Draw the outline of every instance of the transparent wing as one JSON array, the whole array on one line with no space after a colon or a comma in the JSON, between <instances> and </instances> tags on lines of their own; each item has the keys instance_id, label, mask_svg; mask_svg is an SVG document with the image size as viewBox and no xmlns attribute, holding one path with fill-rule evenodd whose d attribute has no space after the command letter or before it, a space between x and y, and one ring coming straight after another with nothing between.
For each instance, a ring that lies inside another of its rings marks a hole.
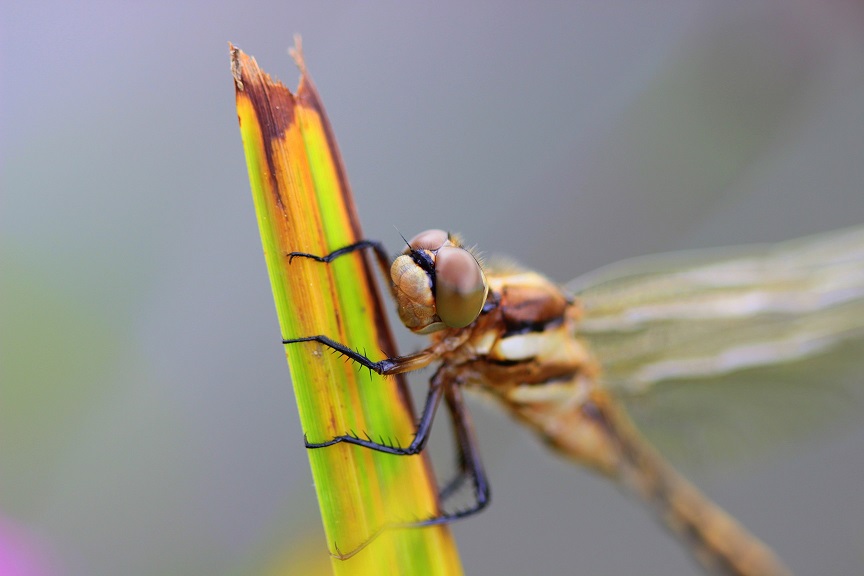
<instances>
[{"instance_id":1,"label":"transparent wing","mask_svg":"<svg viewBox=\"0 0 864 576\"><path fill-rule=\"evenodd\" d=\"M581 330L604 369L603 382L624 400L642 430L673 459L707 460L737 452L736 447L746 447L746 452L759 453L758 449L851 417L864 398L864 237L863 226L774 245L668 254L622 262L576 279L567 287L581 298L586 311Z\"/></svg>"}]
</instances>

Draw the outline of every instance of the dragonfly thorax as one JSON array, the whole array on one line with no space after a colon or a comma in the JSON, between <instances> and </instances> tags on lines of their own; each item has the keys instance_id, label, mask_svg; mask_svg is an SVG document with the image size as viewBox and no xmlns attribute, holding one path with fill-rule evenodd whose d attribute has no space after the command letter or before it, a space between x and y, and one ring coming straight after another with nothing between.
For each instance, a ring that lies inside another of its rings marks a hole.
<instances>
[{"instance_id":1,"label":"dragonfly thorax","mask_svg":"<svg viewBox=\"0 0 864 576\"><path fill-rule=\"evenodd\" d=\"M475 257L462 246L458 238L442 230L432 230L420 233L411 240L403 253L395 259L391 268L391 274L399 317L408 328L417 333L426 334L446 328L461 328L470 324L476 319L483 307L488 293L488 284L481 266Z\"/></svg>"}]
</instances>

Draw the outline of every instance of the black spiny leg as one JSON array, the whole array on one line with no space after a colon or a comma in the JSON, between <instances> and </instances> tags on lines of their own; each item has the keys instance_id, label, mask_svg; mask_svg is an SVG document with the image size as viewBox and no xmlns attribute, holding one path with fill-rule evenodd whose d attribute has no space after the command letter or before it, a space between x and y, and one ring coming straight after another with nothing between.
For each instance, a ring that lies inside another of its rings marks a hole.
<instances>
[{"instance_id":1,"label":"black spiny leg","mask_svg":"<svg viewBox=\"0 0 864 576\"><path fill-rule=\"evenodd\" d=\"M446 397L448 412L450 417L452 429L454 430L454 441L456 453L456 467L457 473L439 492L439 501L443 503L452 495L460 489L466 480L471 479L475 476L465 446L470 441L459 434L460 424L458 421L462 416L465 411L458 412L454 404L455 400L452 394L448 394Z\"/></svg>"},{"instance_id":2,"label":"black spiny leg","mask_svg":"<svg viewBox=\"0 0 864 576\"><path fill-rule=\"evenodd\" d=\"M373 250L379 267L384 278L389 281L389 275L390 259L381 242L373 240L362 240L338 249L324 256L320 256L302 252L291 252L287 254L289 258L289 263L293 262L294 258L305 258L324 263L329 263L341 256L369 248Z\"/></svg>"},{"instance_id":3,"label":"black spiny leg","mask_svg":"<svg viewBox=\"0 0 864 576\"><path fill-rule=\"evenodd\" d=\"M450 412L456 437L459 471L456 477L447 484L439 493L439 499L442 503L449 496L469 477L473 480L475 495L475 502L471 507L450 513L445 512L428 519L398 525L402 527L418 527L445 524L478 513L488 505L491 495L489 483L480 457L471 417L464 404L458 383L448 382L443 385L448 408Z\"/></svg>"},{"instance_id":4,"label":"black spiny leg","mask_svg":"<svg viewBox=\"0 0 864 576\"><path fill-rule=\"evenodd\" d=\"M337 436L325 442L313 443L306 440L306 447L312 449L325 447L342 442L356 445L394 455L411 455L419 453L424 447L429 435L436 410L444 391L438 371L430 382L430 387L420 420L412 442L405 448L374 441L370 438L364 439L350 435ZM402 373L427 365L438 357L434 350L423 350L414 354L374 362L358 352L321 335L283 340L283 344L315 341L327 346L363 366L379 374L385 375Z\"/></svg>"},{"instance_id":5,"label":"black spiny leg","mask_svg":"<svg viewBox=\"0 0 864 576\"><path fill-rule=\"evenodd\" d=\"M322 335L312 336L281 340L283 344L289 344L314 341L324 345L364 367L382 375L400 373L394 370L398 365L399 358L389 359L389 358L376 362L372 361L365 356L354 350L327 337Z\"/></svg>"}]
</instances>

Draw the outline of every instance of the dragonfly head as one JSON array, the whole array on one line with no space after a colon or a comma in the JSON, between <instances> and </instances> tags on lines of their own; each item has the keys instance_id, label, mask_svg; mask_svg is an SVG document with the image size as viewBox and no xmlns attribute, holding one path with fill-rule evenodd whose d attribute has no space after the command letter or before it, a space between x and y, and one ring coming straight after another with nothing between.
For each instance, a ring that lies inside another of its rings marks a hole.
<instances>
[{"instance_id":1,"label":"dragonfly head","mask_svg":"<svg viewBox=\"0 0 864 576\"><path fill-rule=\"evenodd\" d=\"M426 334L447 328L460 328L471 324L480 314L488 293L488 284L481 266L476 257L462 246L459 238L442 230L433 229L421 233L410 240L402 255L398 256L391 267L391 275L400 318L407 327L416 333Z\"/></svg>"}]
</instances>

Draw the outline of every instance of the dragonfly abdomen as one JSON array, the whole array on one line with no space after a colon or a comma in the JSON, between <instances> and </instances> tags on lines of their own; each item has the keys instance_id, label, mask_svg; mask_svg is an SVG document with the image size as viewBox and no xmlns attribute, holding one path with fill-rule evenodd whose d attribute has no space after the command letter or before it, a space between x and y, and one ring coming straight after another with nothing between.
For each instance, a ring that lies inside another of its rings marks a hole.
<instances>
[{"instance_id":1,"label":"dragonfly abdomen","mask_svg":"<svg viewBox=\"0 0 864 576\"><path fill-rule=\"evenodd\" d=\"M788 576L790 572L770 549L674 470L639 434L607 391L595 388L573 396L569 405L541 403L510 406L515 414L534 428L545 442L568 457L587 465L616 480L619 484L645 501L670 531L683 540L699 562L714 573L739 576Z\"/></svg>"}]
</instances>

